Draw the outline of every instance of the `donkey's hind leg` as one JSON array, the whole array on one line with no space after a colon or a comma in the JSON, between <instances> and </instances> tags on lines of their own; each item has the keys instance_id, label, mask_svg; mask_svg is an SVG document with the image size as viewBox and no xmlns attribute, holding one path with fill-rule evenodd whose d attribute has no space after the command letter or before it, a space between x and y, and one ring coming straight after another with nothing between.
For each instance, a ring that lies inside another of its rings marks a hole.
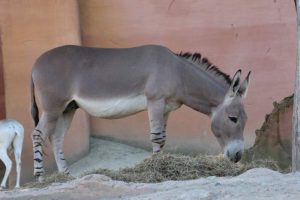
<instances>
[{"instance_id":1,"label":"donkey's hind leg","mask_svg":"<svg viewBox=\"0 0 300 200\"><path fill-rule=\"evenodd\" d=\"M154 153L160 152L165 143L165 138L163 134L165 122L164 116L165 110L165 101L164 99L160 99L158 100L148 100L148 111L150 127L150 138L152 142L153 152Z\"/></svg>"},{"instance_id":2,"label":"donkey's hind leg","mask_svg":"<svg viewBox=\"0 0 300 200\"><path fill-rule=\"evenodd\" d=\"M36 128L34 130L32 134L33 149L34 161L34 174L40 183L41 182L43 181L44 170L43 161L43 145L44 143L50 135L54 132L59 115L60 114L56 114L44 112L45 113L42 113L41 119L38 124Z\"/></svg>"},{"instance_id":3,"label":"donkey's hind leg","mask_svg":"<svg viewBox=\"0 0 300 200\"><path fill-rule=\"evenodd\" d=\"M7 154L7 150L3 148L1 148L0 151L0 161L1 159L4 164L6 169L5 172L5 174L1 183L1 188L6 188L6 183L9 175L11 171L12 166L12 162L8 155Z\"/></svg>"},{"instance_id":4,"label":"donkey's hind leg","mask_svg":"<svg viewBox=\"0 0 300 200\"><path fill-rule=\"evenodd\" d=\"M63 113L63 115L59 117L56 127L55 132L52 136L51 134L51 141L53 149L54 155L58 169L58 171L63 173L68 174L70 173L68 167L67 163L64 156L63 148L64 138L65 134L69 128L72 120L74 116L76 110L74 109Z\"/></svg>"}]
</instances>

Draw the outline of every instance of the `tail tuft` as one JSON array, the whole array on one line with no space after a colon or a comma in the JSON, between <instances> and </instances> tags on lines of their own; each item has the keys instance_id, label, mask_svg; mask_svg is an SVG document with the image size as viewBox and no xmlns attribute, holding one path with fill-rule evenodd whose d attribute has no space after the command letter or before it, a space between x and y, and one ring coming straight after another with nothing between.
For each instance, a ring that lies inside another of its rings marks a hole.
<instances>
[{"instance_id":1,"label":"tail tuft","mask_svg":"<svg viewBox=\"0 0 300 200\"><path fill-rule=\"evenodd\" d=\"M35 127L36 127L39 121L39 111L36 103L35 96L35 92L33 80L31 78L31 114L34 121Z\"/></svg>"}]
</instances>

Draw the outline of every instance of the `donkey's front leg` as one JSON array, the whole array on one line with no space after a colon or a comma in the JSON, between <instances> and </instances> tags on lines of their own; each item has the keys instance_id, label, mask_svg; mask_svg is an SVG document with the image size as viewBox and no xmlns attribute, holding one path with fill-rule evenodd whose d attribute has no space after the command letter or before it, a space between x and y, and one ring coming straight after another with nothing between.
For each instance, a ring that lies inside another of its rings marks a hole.
<instances>
[{"instance_id":1,"label":"donkey's front leg","mask_svg":"<svg viewBox=\"0 0 300 200\"><path fill-rule=\"evenodd\" d=\"M167 122L169 115L170 112L166 112L164 115L164 127L162 133L162 137L164 138L163 142L160 146L161 150L165 145L166 138L166 134Z\"/></svg>"},{"instance_id":2,"label":"donkey's front leg","mask_svg":"<svg viewBox=\"0 0 300 200\"><path fill-rule=\"evenodd\" d=\"M164 117L165 109L165 101L164 99L154 100L149 100L148 98L148 111L150 127L150 138L152 142L153 152L153 153L157 153L161 151L161 148L165 143L164 129L165 123Z\"/></svg>"}]
</instances>

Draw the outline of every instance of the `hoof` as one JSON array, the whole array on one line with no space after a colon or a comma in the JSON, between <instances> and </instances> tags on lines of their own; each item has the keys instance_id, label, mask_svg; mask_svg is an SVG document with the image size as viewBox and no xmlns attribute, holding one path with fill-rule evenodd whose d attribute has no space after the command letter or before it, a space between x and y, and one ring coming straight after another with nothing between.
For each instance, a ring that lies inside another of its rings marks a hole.
<instances>
[{"instance_id":1,"label":"hoof","mask_svg":"<svg viewBox=\"0 0 300 200\"><path fill-rule=\"evenodd\" d=\"M43 183L44 181L44 177L43 176L39 176L38 175L37 180L39 183Z\"/></svg>"},{"instance_id":2,"label":"hoof","mask_svg":"<svg viewBox=\"0 0 300 200\"><path fill-rule=\"evenodd\" d=\"M161 147L160 149L159 145L157 145L153 146L153 147L152 151L153 149L153 154L159 153L161 151Z\"/></svg>"},{"instance_id":3,"label":"hoof","mask_svg":"<svg viewBox=\"0 0 300 200\"><path fill-rule=\"evenodd\" d=\"M68 167L66 167L63 173L63 174L67 175L71 175L70 171Z\"/></svg>"},{"instance_id":4,"label":"hoof","mask_svg":"<svg viewBox=\"0 0 300 200\"><path fill-rule=\"evenodd\" d=\"M153 155L156 155L163 152L164 151L161 150L157 151L153 151Z\"/></svg>"},{"instance_id":5,"label":"hoof","mask_svg":"<svg viewBox=\"0 0 300 200\"><path fill-rule=\"evenodd\" d=\"M0 191L6 191L8 189L4 186L0 186Z\"/></svg>"}]
</instances>

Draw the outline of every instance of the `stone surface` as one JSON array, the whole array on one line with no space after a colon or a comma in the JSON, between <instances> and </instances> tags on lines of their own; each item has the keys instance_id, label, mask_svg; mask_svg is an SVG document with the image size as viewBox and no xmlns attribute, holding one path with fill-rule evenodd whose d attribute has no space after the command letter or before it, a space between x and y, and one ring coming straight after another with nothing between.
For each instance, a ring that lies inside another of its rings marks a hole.
<instances>
[{"instance_id":1,"label":"stone surface","mask_svg":"<svg viewBox=\"0 0 300 200\"><path fill-rule=\"evenodd\" d=\"M105 140L101 140L96 138L90 138L90 150L88 154L84 157L70 166L70 171L73 176L80 176L89 171L100 168L105 169L117 170L123 168L128 167L132 167L139 162L153 154L142 149L136 148L126 145Z\"/></svg>"},{"instance_id":2,"label":"stone surface","mask_svg":"<svg viewBox=\"0 0 300 200\"><path fill-rule=\"evenodd\" d=\"M70 200L81 199L92 200L100 199L113 200L117 199L128 200L149 200L153 199L166 200L172 199L177 200L207 200L211 199L218 200L253 200L280 200L284 199L295 200L299 200L300 190L300 174L282 174L268 169L260 168L250 170L239 176L235 177L209 178L203 178L195 180L185 181L171 181L155 184L131 183L127 183L119 181L115 181L103 175L89 175L66 183L56 184L43 189L22 189L15 191L0 192L0 200L35 200L39 199L48 200Z\"/></svg>"},{"instance_id":3,"label":"stone surface","mask_svg":"<svg viewBox=\"0 0 300 200\"><path fill-rule=\"evenodd\" d=\"M289 96L278 102L273 103L274 108L273 108L272 112L266 115L265 120L261 128L256 131L256 137L254 145L248 150L246 152L243 159L247 160L258 159L271 159L277 161L280 167L284 169L289 168L291 165L292 149L291 145L292 139L292 124L293 102L293 96Z\"/></svg>"},{"instance_id":4,"label":"stone surface","mask_svg":"<svg viewBox=\"0 0 300 200\"><path fill-rule=\"evenodd\" d=\"M268 169L260 168L252 169L236 177L218 177L212 176L195 180L181 181L169 181L155 184L135 183L129 183L113 180L107 176L94 174L81 177L65 183L55 183L48 187L41 189L35 189L21 188L20 190L4 191L0 191L0 200L36 200L40 199L47 200L82 200L80 199L94 200L98 199L113 200L119 199L126 200L167 200L171 199L178 200L241 200L239 199L248 200L280 200L284 199L297 200L300 194L300 173L292 174L283 174ZM86 169L100 167L114 169L135 164L135 162L149 156L149 152L118 143L92 138L91 143L91 151L86 157L71 166L71 170L74 175L82 174Z\"/></svg>"}]
</instances>

